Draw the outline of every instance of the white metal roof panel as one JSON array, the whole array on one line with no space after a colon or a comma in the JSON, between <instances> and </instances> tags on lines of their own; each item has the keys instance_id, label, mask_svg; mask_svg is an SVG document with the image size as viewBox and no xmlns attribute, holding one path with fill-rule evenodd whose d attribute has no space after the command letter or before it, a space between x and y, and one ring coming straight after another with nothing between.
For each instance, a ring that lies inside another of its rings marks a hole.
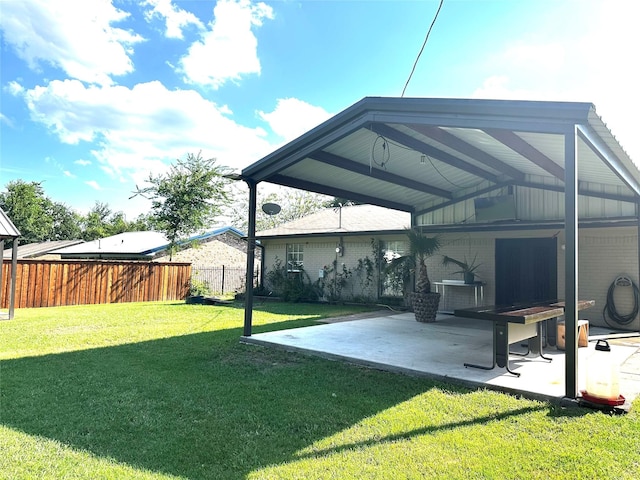
<instances>
[{"instance_id":1,"label":"white metal roof panel","mask_svg":"<svg viewBox=\"0 0 640 480\"><path fill-rule=\"evenodd\" d=\"M241 175L252 182L266 181L423 214L437 204L438 208L446 208L459 202L468 202L470 192L477 196L486 195L494 189L510 185L516 188L537 188L542 190L537 201L531 203L532 210L542 197L545 202L556 202L551 198L564 190L565 136L577 133L578 178L580 195L607 199L606 208L594 208L599 202L588 202L590 214L600 210L603 214L612 210L611 202L635 203L640 194L640 172L595 112L593 105L588 103L490 100L379 98L364 99L244 170ZM379 152L381 135L387 151Z\"/></svg>"},{"instance_id":2,"label":"white metal roof panel","mask_svg":"<svg viewBox=\"0 0 640 480\"><path fill-rule=\"evenodd\" d=\"M2 209L0 209L0 239L11 238L16 238L20 236L20 232Z\"/></svg>"}]
</instances>

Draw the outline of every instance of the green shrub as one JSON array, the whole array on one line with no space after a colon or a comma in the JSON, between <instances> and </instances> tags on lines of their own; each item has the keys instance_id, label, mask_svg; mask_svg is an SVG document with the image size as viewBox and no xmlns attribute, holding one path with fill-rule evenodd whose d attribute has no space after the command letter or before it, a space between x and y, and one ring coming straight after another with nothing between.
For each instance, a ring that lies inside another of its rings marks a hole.
<instances>
[{"instance_id":1,"label":"green shrub","mask_svg":"<svg viewBox=\"0 0 640 480\"><path fill-rule=\"evenodd\" d=\"M188 296L208 296L212 294L212 290L207 282L202 280L192 278L190 281L189 290Z\"/></svg>"},{"instance_id":2,"label":"green shrub","mask_svg":"<svg viewBox=\"0 0 640 480\"><path fill-rule=\"evenodd\" d=\"M267 273L265 277L266 283L273 292L284 300L289 302L310 301L314 301L318 299L318 293L316 288L311 282L309 275L301 268L297 271L293 272L287 270L286 266L282 264L281 260L276 258L273 266Z\"/></svg>"}]
</instances>

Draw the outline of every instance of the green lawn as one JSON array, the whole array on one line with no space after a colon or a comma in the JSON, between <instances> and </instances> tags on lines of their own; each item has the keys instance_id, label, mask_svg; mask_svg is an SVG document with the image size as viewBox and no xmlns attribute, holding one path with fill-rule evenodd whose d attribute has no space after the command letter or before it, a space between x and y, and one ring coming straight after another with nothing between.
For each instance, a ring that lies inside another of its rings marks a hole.
<instances>
[{"instance_id":1,"label":"green lawn","mask_svg":"<svg viewBox=\"0 0 640 480\"><path fill-rule=\"evenodd\" d=\"M630 415L614 416L582 409L569 409L488 391L475 391L435 382L239 343L244 315L242 308L162 303L148 303L17 310L15 320L0 322L0 479L119 479L123 478L240 479L446 478L545 479L640 478L640 424L638 399ZM349 313L352 308L294 304L265 304L254 315L255 332L314 324L319 318Z\"/></svg>"}]
</instances>

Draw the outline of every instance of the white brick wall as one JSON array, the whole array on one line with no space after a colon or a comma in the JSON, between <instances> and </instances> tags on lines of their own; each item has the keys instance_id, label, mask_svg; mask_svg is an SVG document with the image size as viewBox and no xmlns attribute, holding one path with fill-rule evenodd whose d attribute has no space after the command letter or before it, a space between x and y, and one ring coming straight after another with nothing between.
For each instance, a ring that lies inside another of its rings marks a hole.
<instances>
[{"instance_id":1,"label":"white brick wall","mask_svg":"<svg viewBox=\"0 0 640 480\"><path fill-rule=\"evenodd\" d=\"M608 288L618 275L626 274L639 285L638 244L637 229L624 227L579 229L579 298L596 300L596 307L580 312L580 318L588 319L593 325L605 325L602 316ZM518 232L466 233L441 235L443 245L439 253L427 261L429 277L432 282L447 279L462 279L461 275L451 275L458 269L454 266L442 266L442 254L463 260L465 256L470 260L477 254L477 262L482 264L477 271L478 279L485 282L485 304L495 303L495 238L537 238L557 236L558 288L557 298L564 298L564 271L565 251L561 248L565 243L564 232L553 229ZM335 250L339 237L304 241L304 267L313 282L324 265L329 266L336 257ZM338 256L338 268L344 263L347 268L355 270L358 259L367 256L373 260L370 237L344 237L344 256ZM284 262L286 255L284 241L267 241L265 265L267 270L273 266L276 255ZM633 306L631 291L618 287L616 291L616 307L621 314L629 313ZM450 299L457 308L472 304L471 290L458 289L455 293L450 289ZM352 282L343 292L344 296L363 296L356 283ZM628 328L640 330L640 319L636 319ZM393 237L382 237L386 240L405 240L404 235ZM378 290L364 293L372 295Z\"/></svg>"},{"instance_id":2,"label":"white brick wall","mask_svg":"<svg viewBox=\"0 0 640 480\"><path fill-rule=\"evenodd\" d=\"M585 229L580 231L578 248L580 260L578 270L579 296L596 300L596 306L581 313L580 317L590 320L593 324L605 326L602 315L608 289L617 276L624 274L630 277L635 283L639 285L638 272L638 243L637 228L612 228L608 229ZM623 315L630 313L633 309L632 288L616 287L614 296L615 306L618 312ZM636 330L640 330L640 319L636 318L628 328ZM564 252L559 256L564 262Z\"/></svg>"},{"instance_id":3,"label":"white brick wall","mask_svg":"<svg viewBox=\"0 0 640 480\"><path fill-rule=\"evenodd\" d=\"M358 265L358 260L367 257L374 262L374 253L372 249L370 236L361 237L344 237L342 242L343 248L343 256L336 255L336 247L340 241L339 237L330 237L319 239L313 239L301 241L291 241L287 243L304 243L304 268L313 283L319 279L319 272L325 267L329 269L333 267L332 262L337 259L337 265L338 271L342 271L342 265L353 272L349 282L342 292L342 296L345 300L365 297L373 300L377 299L378 280L377 275L373 283L366 292L361 288L364 282L361 278L356 276L356 269ZM284 264L286 257L286 241L270 241L262 242L266 245L265 254L265 267L267 271L274 266L276 257ZM404 240L405 236L393 236L383 237L388 240Z\"/></svg>"}]
</instances>

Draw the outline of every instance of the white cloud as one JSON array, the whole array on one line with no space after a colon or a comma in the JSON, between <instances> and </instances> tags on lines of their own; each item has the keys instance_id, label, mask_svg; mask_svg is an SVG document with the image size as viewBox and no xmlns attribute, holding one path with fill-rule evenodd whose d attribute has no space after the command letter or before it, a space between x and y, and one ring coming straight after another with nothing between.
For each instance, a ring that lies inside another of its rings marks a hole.
<instances>
[{"instance_id":1,"label":"white cloud","mask_svg":"<svg viewBox=\"0 0 640 480\"><path fill-rule=\"evenodd\" d=\"M509 45L503 55L504 61L512 65L513 68L522 69L529 71L535 71L542 68L546 72L556 71L562 68L566 63L566 53L562 44L558 43L552 43L534 44L518 42L510 47Z\"/></svg>"},{"instance_id":2,"label":"white cloud","mask_svg":"<svg viewBox=\"0 0 640 480\"><path fill-rule=\"evenodd\" d=\"M62 175L68 178L76 178L76 176L66 169L65 169L63 165L54 158L49 156L48 156L44 158L45 163L49 164L56 168L58 171L62 173Z\"/></svg>"},{"instance_id":3,"label":"white cloud","mask_svg":"<svg viewBox=\"0 0 640 480\"><path fill-rule=\"evenodd\" d=\"M10 81L3 89L12 95L16 96L21 94L24 90L24 88L18 82L14 81Z\"/></svg>"},{"instance_id":4,"label":"white cloud","mask_svg":"<svg viewBox=\"0 0 640 480\"><path fill-rule=\"evenodd\" d=\"M631 53L640 42L640 31L637 27L637 19L640 14L640 4L635 2L615 1L601 2L587 1L584 8L576 10L573 1L566 4L558 2L558 9L549 12L549 24L531 26L535 33L523 32L522 38L491 57L488 61L493 72L473 93L472 97L511 99L591 102L631 157L640 163L640 138L637 134L637 112L640 108L640 96L637 91L640 80L640 73Z\"/></svg>"},{"instance_id":5,"label":"white cloud","mask_svg":"<svg viewBox=\"0 0 640 480\"><path fill-rule=\"evenodd\" d=\"M267 122L275 133L287 141L294 139L328 119L331 115L322 108L317 106L314 106L296 98L278 99L275 110L269 113L257 111L258 116Z\"/></svg>"},{"instance_id":6,"label":"white cloud","mask_svg":"<svg viewBox=\"0 0 640 480\"><path fill-rule=\"evenodd\" d=\"M3 123L8 126L12 128L14 127L14 125L13 123L7 116L0 112L0 123Z\"/></svg>"},{"instance_id":7,"label":"white cloud","mask_svg":"<svg viewBox=\"0 0 640 480\"><path fill-rule=\"evenodd\" d=\"M497 75L486 78L481 87L475 90L472 95L474 98L516 100L559 100L556 98L551 98L552 92L543 92L538 89L515 88L510 77L506 75Z\"/></svg>"},{"instance_id":8,"label":"white cloud","mask_svg":"<svg viewBox=\"0 0 640 480\"><path fill-rule=\"evenodd\" d=\"M112 84L111 76L125 74L133 71L133 65L129 56L132 45L143 40L139 35L111 25L127 18L129 14L114 7L110 0L67 0L63 1L32 0L22 1L2 2L2 15L0 15L0 26L4 33L4 39L29 66L32 70L38 70L39 62L46 62L61 69L69 76L86 82L104 85Z\"/></svg>"},{"instance_id":9,"label":"white cloud","mask_svg":"<svg viewBox=\"0 0 640 480\"><path fill-rule=\"evenodd\" d=\"M252 31L253 27L262 25L263 19L273 19L273 9L264 3L253 4L248 0L219 0L216 5L214 11L215 20L210 24L211 30L203 34L200 41L193 43L190 47L187 54L180 61L179 69L184 75L185 82L209 85L216 89L229 81L238 81L242 75L251 74L259 74L261 70L260 64L257 54L257 40Z\"/></svg>"},{"instance_id":10,"label":"white cloud","mask_svg":"<svg viewBox=\"0 0 640 480\"><path fill-rule=\"evenodd\" d=\"M102 190L101 186L99 185L97 181L93 180L89 180L91 181L86 181L85 184L98 191Z\"/></svg>"},{"instance_id":11,"label":"white cloud","mask_svg":"<svg viewBox=\"0 0 640 480\"><path fill-rule=\"evenodd\" d=\"M81 159L77 160L73 163L82 166L86 166L91 165L92 162L88 160Z\"/></svg>"},{"instance_id":12,"label":"white cloud","mask_svg":"<svg viewBox=\"0 0 640 480\"><path fill-rule=\"evenodd\" d=\"M165 20L165 37L170 38L183 39L183 29L191 25L193 25L202 30L205 28L201 21L192 13L184 10L172 4L172 0L146 0L145 5L153 8L145 12L145 17L149 22L155 17L159 17Z\"/></svg>"},{"instance_id":13,"label":"white cloud","mask_svg":"<svg viewBox=\"0 0 640 480\"><path fill-rule=\"evenodd\" d=\"M236 169L245 167L270 152L273 148L266 139L267 134L263 129L242 127L229 118L230 111L227 106L219 106L191 90L168 90L158 81L139 84L131 89L121 86L98 87L85 85L77 80L56 81L24 91L24 97L33 119L49 128L64 143L96 142L91 153L102 169L115 179L125 178L139 180L148 177L148 173L162 171L168 163L187 154L201 152L207 158L216 157L219 165L225 165ZM87 161L76 161L81 164Z\"/></svg>"}]
</instances>

